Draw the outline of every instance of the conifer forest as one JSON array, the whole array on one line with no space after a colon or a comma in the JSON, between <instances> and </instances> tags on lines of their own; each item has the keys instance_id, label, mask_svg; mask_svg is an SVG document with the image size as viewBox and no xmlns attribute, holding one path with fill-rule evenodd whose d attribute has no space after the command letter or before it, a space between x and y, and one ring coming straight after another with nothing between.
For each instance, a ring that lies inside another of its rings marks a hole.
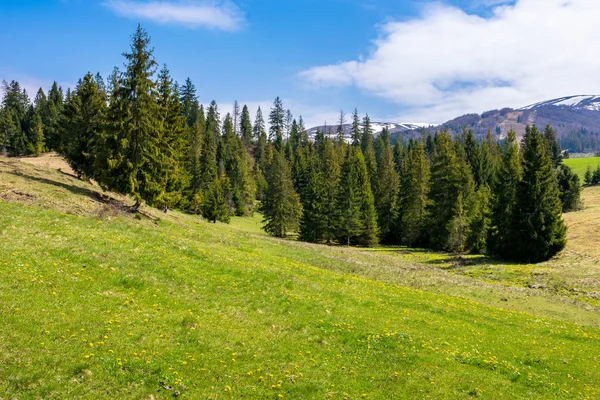
<instances>
[{"instance_id":1,"label":"conifer forest","mask_svg":"<svg viewBox=\"0 0 600 400\"><path fill-rule=\"evenodd\" d=\"M64 157L80 179L96 181L103 189L132 196L131 210L135 212L142 202L161 209L178 209L201 216L209 221L227 223L232 216L249 216L258 211L263 217L263 230L276 237L297 237L300 241L346 246L401 245L460 253L482 253L501 259L532 263L550 259L566 246L566 228L561 214L581 208L579 177L562 162L563 154L552 127L528 126L521 140L513 130L501 141L491 132L480 142L468 128L456 136L444 131L408 138L391 135L386 129L375 137L369 116L351 113L352 137L350 142L343 137L344 112L340 117L340 126L309 136L303 122L276 97L270 110L253 110L236 102L228 113L214 101L205 106L200 104L193 81L175 82L166 65L160 66L154 57L150 36L139 26L124 57L124 65L106 77L88 71L73 88L61 88L55 83L46 94L41 88L32 100L17 81L5 82L0 116L0 152L12 157L37 156L46 151L55 151Z\"/></svg>"}]
</instances>

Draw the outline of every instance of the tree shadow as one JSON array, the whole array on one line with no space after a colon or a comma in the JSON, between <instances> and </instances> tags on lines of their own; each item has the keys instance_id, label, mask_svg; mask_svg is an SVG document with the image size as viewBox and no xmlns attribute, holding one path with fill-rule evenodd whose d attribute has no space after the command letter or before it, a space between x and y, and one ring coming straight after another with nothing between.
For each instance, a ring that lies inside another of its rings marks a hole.
<instances>
[{"instance_id":1,"label":"tree shadow","mask_svg":"<svg viewBox=\"0 0 600 400\"><path fill-rule=\"evenodd\" d=\"M377 248L367 249L367 251L375 253L391 253L409 256L414 256L432 257L432 259L419 260L420 263L441 267L448 270L457 269L465 267L474 267L484 265L496 265L513 266L526 265L529 263L521 263L508 260L496 259L485 255L449 253L423 248L412 248L403 246L385 245Z\"/></svg>"},{"instance_id":2,"label":"tree shadow","mask_svg":"<svg viewBox=\"0 0 600 400\"><path fill-rule=\"evenodd\" d=\"M90 189L84 188L69 184L53 180L47 178L39 177L28 174L21 171L9 171L8 173L13 175L44 184L53 186L61 188L69 191L74 194L88 197L93 198L97 200L102 194ZM72 175L65 173L66 176L72 177Z\"/></svg>"},{"instance_id":3,"label":"tree shadow","mask_svg":"<svg viewBox=\"0 0 600 400\"><path fill-rule=\"evenodd\" d=\"M506 260L496 259L486 256L467 257L463 255L447 255L449 256L439 259L426 261L427 264L441 266L445 269L450 270L458 269L468 267L475 267L483 265L491 266L495 265L512 266L527 265L527 263L522 263Z\"/></svg>"},{"instance_id":4,"label":"tree shadow","mask_svg":"<svg viewBox=\"0 0 600 400\"><path fill-rule=\"evenodd\" d=\"M127 205L122 201L97 191L46 178L34 176L20 171L10 171L8 173L13 175L44 184L62 188L76 195L87 197L95 201L105 204L110 207L124 213L132 213L146 218L154 222L158 222L158 218L147 212ZM79 179L70 174L60 171L62 173L74 179Z\"/></svg>"}]
</instances>

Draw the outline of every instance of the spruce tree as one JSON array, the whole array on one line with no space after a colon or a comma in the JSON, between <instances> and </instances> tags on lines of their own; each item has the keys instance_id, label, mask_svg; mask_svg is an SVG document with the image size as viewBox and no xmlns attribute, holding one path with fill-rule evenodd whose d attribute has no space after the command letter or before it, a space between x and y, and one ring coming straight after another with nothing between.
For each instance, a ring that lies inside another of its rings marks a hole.
<instances>
[{"instance_id":1,"label":"spruce tree","mask_svg":"<svg viewBox=\"0 0 600 400\"><path fill-rule=\"evenodd\" d=\"M476 187L479 187L482 183L483 178L482 175L482 151L480 143L475 138L472 130L463 129L461 140L461 143L463 147L465 156L471 170Z\"/></svg>"},{"instance_id":2,"label":"spruce tree","mask_svg":"<svg viewBox=\"0 0 600 400\"><path fill-rule=\"evenodd\" d=\"M233 116L232 114L233 122L233 129L234 133L236 136L240 135L241 110L239 104L237 100L234 101L233 110Z\"/></svg>"},{"instance_id":3,"label":"spruce tree","mask_svg":"<svg viewBox=\"0 0 600 400\"><path fill-rule=\"evenodd\" d=\"M486 185L491 188L493 185L494 180L501 161L501 149L499 143L494 138L490 130L483 141L481 148L480 180L480 185Z\"/></svg>"},{"instance_id":4,"label":"spruce tree","mask_svg":"<svg viewBox=\"0 0 600 400\"><path fill-rule=\"evenodd\" d=\"M46 95L41 87L38 91L34 100L33 106L35 111L40 117L42 126L45 132L46 130L44 118L48 113L48 101ZM43 146L47 147L45 142Z\"/></svg>"},{"instance_id":5,"label":"spruce tree","mask_svg":"<svg viewBox=\"0 0 600 400\"><path fill-rule=\"evenodd\" d=\"M592 185L595 185L600 184L600 165L598 165L598 166L594 171L594 172L592 176L592 182L591 180Z\"/></svg>"},{"instance_id":6,"label":"spruce tree","mask_svg":"<svg viewBox=\"0 0 600 400\"><path fill-rule=\"evenodd\" d=\"M585 185L591 185L593 176L592 170L590 165L588 165L584 177L584 181Z\"/></svg>"},{"instance_id":7,"label":"spruce tree","mask_svg":"<svg viewBox=\"0 0 600 400\"><path fill-rule=\"evenodd\" d=\"M425 142L425 147L424 147L427 158L431 160L432 157L435 150L435 144L434 139L431 134L430 132L426 137Z\"/></svg>"},{"instance_id":8,"label":"spruce tree","mask_svg":"<svg viewBox=\"0 0 600 400\"><path fill-rule=\"evenodd\" d=\"M575 173L566 165L562 164L558 167L557 174L558 182L561 204L562 202L562 211L565 212L580 210L581 208L581 186L579 176Z\"/></svg>"},{"instance_id":9,"label":"spruce tree","mask_svg":"<svg viewBox=\"0 0 600 400\"><path fill-rule=\"evenodd\" d=\"M150 37L139 25L132 38L130 53L124 53L126 69L113 90L108 116L109 126L108 140L103 143L108 144L106 166L98 177L102 186L108 189L133 196L135 200L132 210L137 211L143 199L151 205L165 193L165 172L160 157L160 141L162 126L157 99L157 84L153 79L157 65L150 47Z\"/></svg>"},{"instance_id":10,"label":"spruce tree","mask_svg":"<svg viewBox=\"0 0 600 400\"><path fill-rule=\"evenodd\" d=\"M456 153L457 148L447 131L437 134L436 146L432 157L431 172L430 203L428 208L429 220L429 234L430 246L435 249L459 252L464 251L467 243L469 220L468 214L471 210L473 193L473 182L472 173L466 161Z\"/></svg>"},{"instance_id":11,"label":"spruce tree","mask_svg":"<svg viewBox=\"0 0 600 400\"><path fill-rule=\"evenodd\" d=\"M278 96L274 101L269 117L269 139L273 144L275 151L283 151L283 136L285 129L285 117L286 113L281 100Z\"/></svg>"},{"instance_id":12,"label":"spruce tree","mask_svg":"<svg viewBox=\"0 0 600 400\"><path fill-rule=\"evenodd\" d=\"M17 128L12 110L6 109L2 107L0 110L0 151L4 156L8 156L10 148L11 139L17 133Z\"/></svg>"},{"instance_id":13,"label":"spruce tree","mask_svg":"<svg viewBox=\"0 0 600 400\"><path fill-rule=\"evenodd\" d=\"M29 153L37 157L41 155L45 150L45 146L44 129L43 125L42 120L39 113L35 111L31 119L29 130L30 130L30 134L28 140L28 147Z\"/></svg>"},{"instance_id":14,"label":"spruce tree","mask_svg":"<svg viewBox=\"0 0 600 400\"><path fill-rule=\"evenodd\" d=\"M345 142L344 125L345 125L346 121L346 115L343 110L341 110L339 116L338 124L336 128L336 143L337 145L346 143Z\"/></svg>"},{"instance_id":15,"label":"spruce tree","mask_svg":"<svg viewBox=\"0 0 600 400\"><path fill-rule=\"evenodd\" d=\"M547 149L548 155L550 156L554 168L558 168L562 163L562 150L560 144L558 143L554 129L548 124L544 130L543 136Z\"/></svg>"},{"instance_id":16,"label":"spruce tree","mask_svg":"<svg viewBox=\"0 0 600 400\"><path fill-rule=\"evenodd\" d=\"M9 83L3 80L3 97L2 106L6 114L5 119L10 119L10 122L6 122L4 135L6 136L7 150L8 154L12 156L20 156L28 154L28 142L26 133L27 123L27 114L30 107L29 99L25 90L23 90L18 82L13 80Z\"/></svg>"},{"instance_id":17,"label":"spruce tree","mask_svg":"<svg viewBox=\"0 0 600 400\"><path fill-rule=\"evenodd\" d=\"M99 174L96 156L99 151L99 138L105 133L107 105L94 77L91 73L87 73L78 83L71 98L64 106L64 127L60 140L60 147L61 153L78 176L83 179L96 178Z\"/></svg>"},{"instance_id":18,"label":"spruce tree","mask_svg":"<svg viewBox=\"0 0 600 400\"><path fill-rule=\"evenodd\" d=\"M231 164L233 161L233 146L235 134L234 131L233 119L230 113L227 113L224 120L223 119L222 135L219 141L217 152L217 164L220 171L224 171L230 177L229 173L231 170Z\"/></svg>"},{"instance_id":19,"label":"spruce tree","mask_svg":"<svg viewBox=\"0 0 600 400\"><path fill-rule=\"evenodd\" d=\"M374 140L373 131L371 125L370 118L367 114L363 120L363 129L360 143L370 182L372 193L378 193L377 170L377 163L373 144Z\"/></svg>"},{"instance_id":20,"label":"spruce tree","mask_svg":"<svg viewBox=\"0 0 600 400\"><path fill-rule=\"evenodd\" d=\"M273 149L270 143L268 142L266 132L262 129L258 129L260 136L258 137L255 154L255 161L254 176L257 186L257 199L262 200L264 196L267 186L267 182L265 174L272 159ZM262 118L256 120L262 124ZM255 128L262 126L255 123Z\"/></svg>"},{"instance_id":21,"label":"spruce tree","mask_svg":"<svg viewBox=\"0 0 600 400\"><path fill-rule=\"evenodd\" d=\"M297 139L292 135L290 139L294 143L295 149L292 161L292 177L295 189L303 202L304 192L309 181L308 174L309 165L312 161L312 157L315 157L314 148L310 142L301 117L300 117L297 126Z\"/></svg>"},{"instance_id":22,"label":"spruce tree","mask_svg":"<svg viewBox=\"0 0 600 400\"><path fill-rule=\"evenodd\" d=\"M522 166L520 161L519 146L517 140L515 131L510 130L503 145L501 161L497 173L493 182L492 199L492 211L487 249L489 254L499 257L507 257L510 250L515 244L516 237L511 231L512 216L514 212L516 204L517 189L522 178Z\"/></svg>"},{"instance_id":23,"label":"spruce tree","mask_svg":"<svg viewBox=\"0 0 600 400\"><path fill-rule=\"evenodd\" d=\"M203 195L202 208L202 214L204 218L213 223L219 222L230 223L230 212L227 203L226 195L229 185L228 178L222 174L219 174L214 180L209 183Z\"/></svg>"},{"instance_id":24,"label":"spruce tree","mask_svg":"<svg viewBox=\"0 0 600 400\"><path fill-rule=\"evenodd\" d=\"M253 162L242 142L242 138L234 133L234 125L231 116L228 114L224 122L223 135L220 145L225 147L224 155L225 153L224 165L226 174L230 181L230 193L231 207L234 211L236 215L241 216L251 215L253 211L254 202L256 195L256 189L254 179L252 175L253 166Z\"/></svg>"},{"instance_id":25,"label":"spruce tree","mask_svg":"<svg viewBox=\"0 0 600 400\"><path fill-rule=\"evenodd\" d=\"M107 89L106 84L103 78L99 72L98 71L94 77L94 79L98 87L98 90L102 93L106 100L107 98Z\"/></svg>"},{"instance_id":26,"label":"spruce tree","mask_svg":"<svg viewBox=\"0 0 600 400\"><path fill-rule=\"evenodd\" d=\"M375 198L381 242L390 243L394 242L394 225L396 218L398 189L399 181L394 162L393 152L390 141L389 133L387 129L384 130L378 139L380 143L380 152L377 178L378 186L378 190Z\"/></svg>"},{"instance_id":27,"label":"spruce tree","mask_svg":"<svg viewBox=\"0 0 600 400\"><path fill-rule=\"evenodd\" d=\"M258 107L253 128L253 136L256 143L255 156L256 165L255 170L255 178L258 184L258 189L259 197L260 199L266 188L266 181L264 177L264 174L269 163L270 163L268 146L268 142L263 115L260 107Z\"/></svg>"},{"instance_id":28,"label":"spruce tree","mask_svg":"<svg viewBox=\"0 0 600 400\"><path fill-rule=\"evenodd\" d=\"M0 135L2 139L1 143L2 147L2 153L5 155L15 155L14 144L14 138L19 136L21 132L21 139L25 140L20 129L20 125L12 109L2 108L0 111ZM24 141L21 147L25 146Z\"/></svg>"},{"instance_id":29,"label":"spruce tree","mask_svg":"<svg viewBox=\"0 0 600 400\"><path fill-rule=\"evenodd\" d=\"M303 211L300 223L300 240L316 243L325 240L326 223L324 219L326 213L324 205L326 200L325 187L325 177L321 167L319 159L313 151L309 156L304 174L303 184L302 191L300 195Z\"/></svg>"},{"instance_id":30,"label":"spruce tree","mask_svg":"<svg viewBox=\"0 0 600 400\"><path fill-rule=\"evenodd\" d=\"M335 239L338 220L339 215L336 201L339 197L340 193L340 160L338 151L334 143L330 139L326 139L323 145L323 150L319 157L322 176L322 192L324 196L321 203L321 207L322 213L321 218L323 233L323 240L329 244Z\"/></svg>"},{"instance_id":31,"label":"spruce tree","mask_svg":"<svg viewBox=\"0 0 600 400\"><path fill-rule=\"evenodd\" d=\"M33 103L30 108L32 112L29 122L28 129L28 143L29 153L37 157L47 149L46 142L44 134L45 130L42 117L47 111L47 99L42 88L40 88L37 93Z\"/></svg>"},{"instance_id":32,"label":"spruce tree","mask_svg":"<svg viewBox=\"0 0 600 400\"><path fill-rule=\"evenodd\" d=\"M513 237L514 246L508 250L507 258L525 262L538 262L548 260L562 250L566 243L566 227L562 219L562 205L560 200L557 179L553 168L552 159L548 152L547 144L542 135L535 126L531 127L527 126L523 141L522 152L523 177L517 189L515 209L512 215L511 233Z\"/></svg>"},{"instance_id":33,"label":"spruce tree","mask_svg":"<svg viewBox=\"0 0 600 400\"><path fill-rule=\"evenodd\" d=\"M401 169L405 151L404 147L401 142L399 137L397 135L393 150L394 162L396 167L396 171L399 173Z\"/></svg>"},{"instance_id":34,"label":"spruce tree","mask_svg":"<svg viewBox=\"0 0 600 400\"><path fill-rule=\"evenodd\" d=\"M62 136L62 128L61 123L64 104L63 92L56 82L54 82L47 96L47 105L46 112L42 114L42 120L44 125L47 147L51 150L58 151L61 145L60 140Z\"/></svg>"},{"instance_id":35,"label":"spruce tree","mask_svg":"<svg viewBox=\"0 0 600 400\"><path fill-rule=\"evenodd\" d=\"M249 111L248 106L244 104L241 115L240 128L240 133L244 144L247 148L251 145L253 136L253 129Z\"/></svg>"},{"instance_id":36,"label":"spruce tree","mask_svg":"<svg viewBox=\"0 0 600 400\"><path fill-rule=\"evenodd\" d=\"M293 115L290 109L287 109L285 113L284 126L285 137L286 141L289 140L289 137L291 133L292 125L294 120Z\"/></svg>"},{"instance_id":37,"label":"spruce tree","mask_svg":"<svg viewBox=\"0 0 600 400\"><path fill-rule=\"evenodd\" d=\"M256 113L255 120L253 128L253 137L256 142L260 141L261 136L265 136L265 140L266 138L266 134L264 118L260 106L259 106Z\"/></svg>"},{"instance_id":38,"label":"spruce tree","mask_svg":"<svg viewBox=\"0 0 600 400\"><path fill-rule=\"evenodd\" d=\"M359 117L357 109L355 109L352 115L352 121L351 134L352 140L351 144L354 146L361 146L361 126Z\"/></svg>"},{"instance_id":39,"label":"spruce tree","mask_svg":"<svg viewBox=\"0 0 600 400\"><path fill-rule=\"evenodd\" d=\"M426 157L422 143L418 141L411 141L409 144L407 154L402 160L402 164L400 176L400 184L398 205L397 210L396 234L399 239L400 243L410 247L423 246L427 243L426 232L426 222L428 198L430 173L429 168L429 163Z\"/></svg>"},{"instance_id":40,"label":"spruce tree","mask_svg":"<svg viewBox=\"0 0 600 400\"><path fill-rule=\"evenodd\" d=\"M341 168L340 182L337 207L338 223L338 239L340 243L348 245L355 244L368 246L378 243L378 231L375 207L366 165L359 146L351 146Z\"/></svg>"},{"instance_id":41,"label":"spruce tree","mask_svg":"<svg viewBox=\"0 0 600 400\"><path fill-rule=\"evenodd\" d=\"M198 113L193 126L189 131L188 141L189 145L189 151L187 167L190 178L190 185L188 189L188 195L190 203L190 211L196 213L200 213L200 206L202 202L202 181L203 177L202 158L202 148L205 136L206 123L204 109L202 104L197 112Z\"/></svg>"},{"instance_id":42,"label":"spruce tree","mask_svg":"<svg viewBox=\"0 0 600 400\"><path fill-rule=\"evenodd\" d=\"M185 123L188 128L192 128L195 125L199 109L199 106L196 93L196 89L190 78L187 78L184 85L181 88L181 96L180 100L181 106L181 112L185 120Z\"/></svg>"},{"instance_id":43,"label":"spruce tree","mask_svg":"<svg viewBox=\"0 0 600 400\"><path fill-rule=\"evenodd\" d=\"M210 106L207 115L206 122L206 126L204 130L204 137L202 143L201 164L201 180L203 189L208 189L217 178L217 139L220 134L220 123L218 113L217 104L213 101Z\"/></svg>"},{"instance_id":44,"label":"spruce tree","mask_svg":"<svg viewBox=\"0 0 600 400\"><path fill-rule=\"evenodd\" d=\"M274 151L272 160L266 172L267 188L261 206L261 211L263 215L263 228L268 234L282 238L288 234L298 231L299 227L299 222L302 212L299 196L294 189L288 162L280 151Z\"/></svg>"},{"instance_id":45,"label":"spruce tree","mask_svg":"<svg viewBox=\"0 0 600 400\"><path fill-rule=\"evenodd\" d=\"M165 64L158 76L158 103L162 128L159 143L159 147L161 162L161 170L164 175L166 188L159 205L172 207L177 205L182 201L184 189L188 187L190 179L186 166L187 158L189 153L188 130L183 112L178 85L174 82L166 65Z\"/></svg>"},{"instance_id":46,"label":"spruce tree","mask_svg":"<svg viewBox=\"0 0 600 400\"><path fill-rule=\"evenodd\" d=\"M491 192L489 186L486 184L482 184L476 192L472 205L471 216L467 241L467 248L471 250L474 253L486 254L487 250L487 240L491 222Z\"/></svg>"}]
</instances>

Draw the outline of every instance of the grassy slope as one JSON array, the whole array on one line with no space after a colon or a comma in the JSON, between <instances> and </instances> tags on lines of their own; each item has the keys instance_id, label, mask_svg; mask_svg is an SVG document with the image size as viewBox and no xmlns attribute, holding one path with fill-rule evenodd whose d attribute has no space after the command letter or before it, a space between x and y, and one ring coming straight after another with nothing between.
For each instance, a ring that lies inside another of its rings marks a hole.
<instances>
[{"instance_id":1,"label":"grassy slope","mask_svg":"<svg viewBox=\"0 0 600 400\"><path fill-rule=\"evenodd\" d=\"M573 171L579 175L582 180L586 171L589 165L593 172L600 163L600 157L589 157L587 158L572 158L564 160L564 163L573 169Z\"/></svg>"},{"instance_id":2,"label":"grassy slope","mask_svg":"<svg viewBox=\"0 0 600 400\"><path fill-rule=\"evenodd\" d=\"M434 262L448 256L386 249L366 251L286 242L265 237L256 229L256 219L236 219L231 226L205 224L194 217L176 213L164 216L147 209L149 215L162 216L162 221L136 220L117 211L112 213L89 195L98 189L60 173L0 160L0 398L170 398L176 390L185 398L360 398L530 398L597 398L600 391L597 350L600 342L596 311L584 309L553 293L497 284L440 269ZM559 314L562 320L538 316ZM493 307L497 302L512 310ZM573 319L593 326L572 324Z\"/></svg>"}]
</instances>

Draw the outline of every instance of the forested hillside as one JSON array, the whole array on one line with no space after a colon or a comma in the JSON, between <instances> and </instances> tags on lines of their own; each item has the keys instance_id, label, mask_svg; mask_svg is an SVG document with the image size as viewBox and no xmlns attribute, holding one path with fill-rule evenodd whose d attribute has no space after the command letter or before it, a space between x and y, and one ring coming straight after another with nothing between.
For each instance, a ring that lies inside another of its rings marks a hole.
<instances>
[{"instance_id":1,"label":"forested hillside","mask_svg":"<svg viewBox=\"0 0 600 400\"><path fill-rule=\"evenodd\" d=\"M4 152L12 156L38 155L47 150L59 151L82 180L94 179L104 189L133 196L132 212L137 210L143 202L162 209L176 208L199 214L211 222L228 222L232 216L250 216L257 210L263 214L265 231L279 237L297 234L301 240L317 243L369 246L379 243L408 245L461 253L485 253L499 258L530 262L550 259L564 248L566 239L562 212L580 209L580 185L578 176L562 163L562 153L553 128L548 125L542 134L535 126L527 126L521 144L512 130L501 145L491 134L479 141L471 129L454 136L444 130L392 145L389 131L385 129L375 138L369 115L361 119L356 109L352 115L351 140L348 144L342 125L334 138L319 129L311 141L300 116L297 120L277 97L265 121L260 107L252 123L249 107L235 104L232 112L223 116L214 100L206 109L198 101L194 85L188 78L182 86L172 79L166 66L158 67L148 33L138 26L122 69L115 68L106 81L99 74L87 73L74 88L64 91L55 83L46 96L41 88L31 104L18 82L5 83L0 123Z\"/></svg>"}]
</instances>

